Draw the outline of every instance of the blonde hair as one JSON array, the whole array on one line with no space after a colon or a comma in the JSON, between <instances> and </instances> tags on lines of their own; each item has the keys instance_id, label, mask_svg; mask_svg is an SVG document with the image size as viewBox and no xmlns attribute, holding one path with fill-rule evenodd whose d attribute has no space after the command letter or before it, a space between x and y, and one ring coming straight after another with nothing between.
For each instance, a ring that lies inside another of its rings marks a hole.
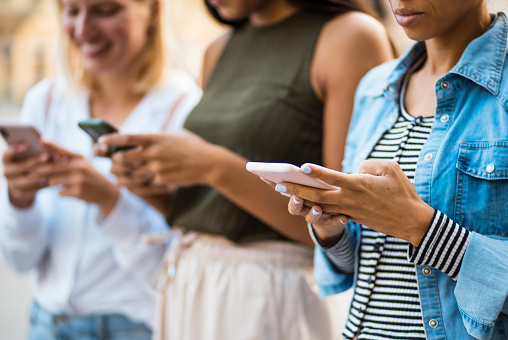
<instances>
[{"instance_id":1,"label":"blonde hair","mask_svg":"<svg viewBox=\"0 0 508 340\"><path fill-rule=\"evenodd\" d=\"M166 53L164 29L162 17L163 13L163 0L133 0L131 1L150 2L157 6L157 18L152 26L150 26L145 47L142 50L135 63L138 67L132 75L132 83L131 90L135 93L145 93L158 84L162 77L166 68ZM61 42L60 51L60 67L66 79L76 86L79 90L84 90L89 93L98 91L98 85L92 76L84 69L80 52L77 47L72 44L61 26L60 21L60 38ZM61 0L57 0L59 16L62 11L62 5Z\"/></svg>"}]
</instances>

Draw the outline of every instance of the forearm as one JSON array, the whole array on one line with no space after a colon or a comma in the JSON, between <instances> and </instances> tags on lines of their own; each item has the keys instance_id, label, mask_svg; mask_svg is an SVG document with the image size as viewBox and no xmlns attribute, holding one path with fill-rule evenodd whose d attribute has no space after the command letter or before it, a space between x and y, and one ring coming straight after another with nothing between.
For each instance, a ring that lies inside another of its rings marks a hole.
<instances>
[{"instance_id":1,"label":"forearm","mask_svg":"<svg viewBox=\"0 0 508 340\"><path fill-rule=\"evenodd\" d=\"M273 189L261 182L260 178L245 171L246 159L220 146L212 146L210 151L214 159L212 168L209 172L207 184L213 187L230 200L240 207L268 225L275 230L293 240L308 245L313 244L308 233L305 220L300 217L290 215L287 210L288 198L274 192Z\"/></svg>"}]
</instances>

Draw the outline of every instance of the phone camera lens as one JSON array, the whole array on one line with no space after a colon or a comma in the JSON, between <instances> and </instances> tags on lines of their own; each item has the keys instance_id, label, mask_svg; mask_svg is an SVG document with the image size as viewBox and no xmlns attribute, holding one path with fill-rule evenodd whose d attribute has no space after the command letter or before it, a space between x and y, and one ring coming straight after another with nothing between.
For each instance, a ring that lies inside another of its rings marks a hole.
<instances>
[{"instance_id":1,"label":"phone camera lens","mask_svg":"<svg viewBox=\"0 0 508 340\"><path fill-rule=\"evenodd\" d=\"M0 128L0 133L4 139L7 139L9 135L9 133L4 128Z\"/></svg>"}]
</instances>

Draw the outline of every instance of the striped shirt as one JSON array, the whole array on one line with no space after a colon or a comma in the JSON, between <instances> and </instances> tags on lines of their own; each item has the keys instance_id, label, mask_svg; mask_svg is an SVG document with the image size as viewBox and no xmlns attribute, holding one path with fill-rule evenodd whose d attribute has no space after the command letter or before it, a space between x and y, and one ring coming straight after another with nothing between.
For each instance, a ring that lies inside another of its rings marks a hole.
<instances>
[{"instance_id":1,"label":"striped shirt","mask_svg":"<svg viewBox=\"0 0 508 340\"><path fill-rule=\"evenodd\" d=\"M440 270L456 279L465 250L469 241L469 232L452 221L445 215L436 210L430 226L419 246L415 248L406 241L374 231L365 226L361 226L361 235L358 258L358 273L348 319L344 331L344 338L351 339L358 333L358 339L425 339L425 329L422 315L416 276L415 264L428 265ZM412 117L402 106L398 119L391 129L386 132L371 152L369 159L393 160L397 162L413 184L418 157L431 131L434 118ZM345 273L354 273L355 250L347 237L343 237L336 245L323 250L339 270Z\"/></svg>"}]
</instances>

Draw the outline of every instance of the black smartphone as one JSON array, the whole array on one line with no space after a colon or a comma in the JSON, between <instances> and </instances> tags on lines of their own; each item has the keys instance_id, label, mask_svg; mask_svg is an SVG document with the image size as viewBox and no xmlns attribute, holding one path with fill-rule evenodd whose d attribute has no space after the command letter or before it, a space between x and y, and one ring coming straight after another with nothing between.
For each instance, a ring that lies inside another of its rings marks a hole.
<instances>
[{"instance_id":1,"label":"black smartphone","mask_svg":"<svg viewBox=\"0 0 508 340\"><path fill-rule=\"evenodd\" d=\"M9 123L0 123L0 134L4 139L8 145L14 145L22 143L26 143L28 146L28 151L22 155L16 158L16 160L20 160L28 158L39 154L48 150L42 145L40 135L36 128L30 125L25 124Z\"/></svg>"},{"instance_id":2,"label":"black smartphone","mask_svg":"<svg viewBox=\"0 0 508 340\"><path fill-rule=\"evenodd\" d=\"M78 122L78 126L86 132L93 139L94 143L97 143L99 138L104 135L118 132L118 130L109 123L104 120L100 119L90 119ZM136 148L136 145L122 146L113 146L113 145L109 147L108 155L112 155L114 152Z\"/></svg>"}]
</instances>

